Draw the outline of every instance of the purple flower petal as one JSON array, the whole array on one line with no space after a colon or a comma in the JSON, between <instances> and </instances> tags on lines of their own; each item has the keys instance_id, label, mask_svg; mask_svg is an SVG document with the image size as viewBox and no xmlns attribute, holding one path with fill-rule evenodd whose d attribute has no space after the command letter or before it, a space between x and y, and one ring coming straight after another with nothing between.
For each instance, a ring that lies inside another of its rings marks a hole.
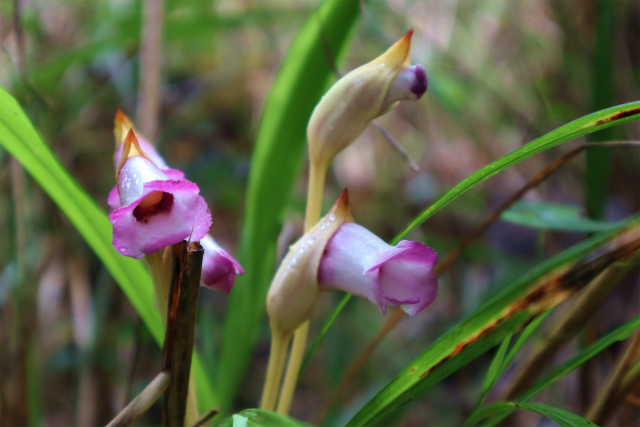
<instances>
[{"instance_id":1,"label":"purple flower petal","mask_svg":"<svg viewBox=\"0 0 640 427\"><path fill-rule=\"evenodd\" d=\"M236 279L236 275L242 275L243 271L242 267L236 260L217 244L213 238L207 235L199 241L205 250L204 256L201 280L205 286L210 288L228 293L234 285Z\"/></svg>"},{"instance_id":2,"label":"purple flower petal","mask_svg":"<svg viewBox=\"0 0 640 427\"><path fill-rule=\"evenodd\" d=\"M322 287L331 287L343 290L368 299L379 306L384 315L387 305L400 305L409 315L414 315L432 303L437 294L437 279L431 270L437 261L437 253L420 242L402 241L395 247L389 245L364 228L354 223L345 223L336 232L326 247L318 272L318 281Z\"/></svg>"},{"instance_id":3,"label":"purple flower petal","mask_svg":"<svg viewBox=\"0 0 640 427\"><path fill-rule=\"evenodd\" d=\"M110 213L114 211L119 208L120 208L120 201L117 186L114 186L110 192L109 192L107 200L107 205L108 203Z\"/></svg>"},{"instance_id":4,"label":"purple flower petal","mask_svg":"<svg viewBox=\"0 0 640 427\"><path fill-rule=\"evenodd\" d=\"M206 203L200 195L198 186L192 182L184 180L174 181L162 181L158 180L144 183L142 193L137 199L111 213L110 218L113 225L113 245L120 254L135 258L140 258L146 254L152 253L166 246L172 245L189 237L195 241L200 240L205 236L211 225L211 216ZM163 197L161 202L149 208L139 208L140 203L152 192L161 192Z\"/></svg>"}]
</instances>

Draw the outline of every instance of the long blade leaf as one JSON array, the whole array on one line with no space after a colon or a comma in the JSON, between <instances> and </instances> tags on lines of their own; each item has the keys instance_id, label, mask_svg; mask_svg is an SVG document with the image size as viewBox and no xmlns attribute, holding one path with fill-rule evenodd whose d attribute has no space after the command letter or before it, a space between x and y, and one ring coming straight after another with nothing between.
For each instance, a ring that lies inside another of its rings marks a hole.
<instances>
[{"instance_id":1,"label":"long blade leaf","mask_svg":"<svg viewBox=\"0 0 640 427\"><path fill-rule=\"evenodd\" d=\"M505 336L518 330L540 314L563 301L580 288L597 273L616 260L640 248L640 219L636 217L621 231L597 235L556 256L540 265L483 305L450 331L442 336L425 351L410 363L351 419L347 426L376 425L408 402L416 395L444 378L499 343Z\"/></svg>"},{"instance_id":2,"label":"long blade leaf","mask_svg":"<svg viewBox=\"0 0 640 427\"><path fill-rule=\"evenodd\" d=\"M548 405L537 403L500 402L491 406L493 411L500 414L510 414L518 410L525 410L535 412L545 416L557 423L562 427L597 427L594 423L589 421L582 417L569 411Z\"/></svg>"},{"instance_id":3,"label":"long blade leaf","mask_svg":"<svg viewBox=\"0 0 640 427\"><path fill-rule=\"evenodd\" d=\"M245 270L245 276L241 277L230 296L225 325L224 345L218 372L219 384L226 393L222 408L227 408L237 391L250 359L254 342L265 310L266 293L275 269L276 241L281 228L284 211L296 180L303 164L306 142L306 125L313 109L335 75L329 56L341 57L358 14L359 1L325 0L309 19L292 44L283 63L264 107L252 160L246 207L246 212L240 245L240 260Z\"/></svg>"},{"instance_id":4,"label":"long blade leaf","mask_svg":"<svg viewBox=\"0 0 640 427\"><path fill-rule=\"evenodd\" d=\"M434 214L464 193L483 181L505 169L543 151L580 136L616 125L640 119L640 101L620 105L585 116L559 128L519 148L484 167L470 175L444 194L431 205L420 213L408 226L392 239L390 244L395 245ZM323 333L314 340L311 350L315 350L328 331L340 312L351 298L351 294L347 294L335 309L322 329ZM310 359L313 352L309 351L304 359Z\"/></svg>"},{"instance_id":5,"label":"long blade leaf","mask_svg":"<svg viewBox=\"0 0 640 427\"><path fill-rule=\"evenodd\" d=\"M105 212L84 191L63 166L48 146L44 143L15 99L0 87L0 144L21 163L65 214L103 263L137 311L158 344L162 344L164 332L160 315L154 305L153 290L150 274L141 262L118 254L112 244L112 227ZM205 375L199 358L195 353L193 367L201 406L211 408L217 405L217 401L207 377Z\"/></svg>"},{"instance_id":6,"label":"long blade leaf","mask_svg":"<svg viewBox=\"0 0 640 427\"><path fill-rule=\"evenodd\" d=\"M420 225L439 210L476 185L505 169L518 163L536 154L580 136L617 125L640 119L640 101L637 101L616 106L593 113L573 121L519 148L484 167L467 177L439 198L432 204L424 210L403 230L394 238L393 242L397 242Z\"/></svg>"}]
</instances>

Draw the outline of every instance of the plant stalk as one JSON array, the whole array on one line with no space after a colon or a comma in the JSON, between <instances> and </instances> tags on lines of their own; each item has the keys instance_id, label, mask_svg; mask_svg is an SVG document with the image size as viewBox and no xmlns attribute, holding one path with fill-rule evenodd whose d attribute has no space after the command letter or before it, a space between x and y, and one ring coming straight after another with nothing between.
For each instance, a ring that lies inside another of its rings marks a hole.
<instances>
[{"instance_id":1,"label":"plant stalk","mask_svg":"<svg viewBox=\"0 0 640 427\"><path fill-rule=\"evenodd\" d=\"M277 409L277 413L287 415L291 405L301 366L304 355L309 327L309 321L307 321L296 330L294 335L292 347L283 385L280 393L280 397ZM312 158L310 162L307 202L305 217L304 231L306 232L310 229L320 220L321 213L325 176L328 165L324 163L315 163Z\"/></svg>"},{"instance_id":2,"label":"plant stalk","mask_svg":"<svg viewBox=\"0 0 640 427\"><path fill-rule=\"evenodd\" d=\"M272 332L271 347L267 372L260 408L268 410L274 410L278 394L279 386L286 358L287 347L291 338L291 334L283 333L276 328L271 327Z\"/></svg>"},{"instance_id":3,"label":"plant stalk","mask_svg":"<svg viewBox=\"0 0 640 427\"><path fill-rule=\"evenodd\" d=\"M168 372L160 372L149 385L106 426L109 427L125 427L132 426L140 418L144 415L166 390L170 384L172 375Z\"/></svg>"}]
</instances>

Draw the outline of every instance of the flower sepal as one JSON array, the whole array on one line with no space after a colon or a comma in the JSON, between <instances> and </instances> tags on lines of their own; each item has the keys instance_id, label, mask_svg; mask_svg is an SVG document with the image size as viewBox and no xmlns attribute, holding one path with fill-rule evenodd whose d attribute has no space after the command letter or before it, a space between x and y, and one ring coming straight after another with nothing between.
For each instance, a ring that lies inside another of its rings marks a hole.
<instances>
[{"instance_id":1,"label":"flower sepal","mask_svg":"<svg viewBox=\"0 0 640 427\"><path fill-rule=\"evenodd\" d=\"M346 222L354 222L350 212L347 189L341 195L327 215L290 247L278 270L270 288L267 298L267 309L272 327L284 333L293 332L312 316L322 291L318 285L318 271L325 248L336 231Z\"/></svg>"}]
</instances>

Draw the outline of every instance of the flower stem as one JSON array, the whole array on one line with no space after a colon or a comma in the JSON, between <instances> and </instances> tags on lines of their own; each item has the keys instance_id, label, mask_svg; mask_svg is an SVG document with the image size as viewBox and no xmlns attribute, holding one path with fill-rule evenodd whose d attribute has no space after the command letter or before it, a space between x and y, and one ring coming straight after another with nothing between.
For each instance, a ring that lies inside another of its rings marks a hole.
<instances>
[{"instance_id":1,"label":"flower stem","mask_svg":"<svg viewBox=\"0 0 640 427\"><path fill-rule=\"evenodd\" d=\"M276 328L272 327L271 352L270 350L269 362L267 371L267 375L264 386L262 398L260 406L261 409L274 410L278 392L279 386L285 362L287 349L291 337L291 333L284 333Z\"/></svg>"},{"instance_id":2,"label":"flower stem","mask_svg":"<svg viewBox=\"0 0 640 427\"><path fill-rule=\"evenodd\" d=\"M297 382L301 364L303 359L309 327L309 322L307 321L296 330L294 335L293 342L288 365L277 408L277 412L284 415L288 414L291 405ZM309 175L308 194L305 218L305 233L311 228L320 220L323 195L324 184L326 172L328 165L323 163L317 164L312 160L310 163Z\"/></svg>"},{"instance_id":3,"label":"flower stem","mask_svg":"<svg viewBox=\"0 0 640 427\"><path fill-rule=\"evenodd\" d=\"M310 164L307 201L304 229L306 233L311 228L319 221L321 214L324 184L326 172L328 165L321 163L322 164L317 164L312 161Z\"/></svg>"},{"instance_id":4,"label":"flower stem","mask_svg":"<svg viewBox=\"0 0 640 427\"><path fill-rule=\"evenodd\" d=\"M295 331L292 347L285 377L277 407L277 412L281 414L287 415L291 405L304 353L309 326L309 321L307 321Z\"/></svg>"}]
</instances>

